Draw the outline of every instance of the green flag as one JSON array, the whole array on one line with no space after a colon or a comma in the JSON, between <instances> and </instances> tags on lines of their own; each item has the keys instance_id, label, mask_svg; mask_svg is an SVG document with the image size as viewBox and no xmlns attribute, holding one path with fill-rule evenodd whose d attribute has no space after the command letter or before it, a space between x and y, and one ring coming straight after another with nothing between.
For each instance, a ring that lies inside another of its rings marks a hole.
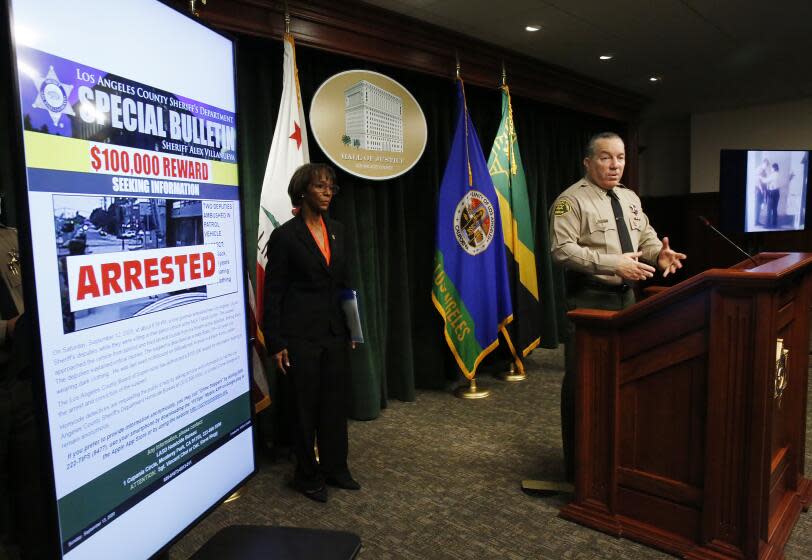
<instances>
[{"instance_id":1,"label":"green flag","mask_svg":"<svg viewBox=\"0 0 812 560\"><path fill-rule=\"evenodd\" d=\"M534 232L531 216L526 181L515 130L509 89L506 85L502 87L502 119L488 161L488 169L498 196L513 299L514 320L508 328L512 335L507 338L518 372L525 373L522 358L528 355L540 342L539 307L539 295L534 246Z\"/></svg>"}]
</instances>

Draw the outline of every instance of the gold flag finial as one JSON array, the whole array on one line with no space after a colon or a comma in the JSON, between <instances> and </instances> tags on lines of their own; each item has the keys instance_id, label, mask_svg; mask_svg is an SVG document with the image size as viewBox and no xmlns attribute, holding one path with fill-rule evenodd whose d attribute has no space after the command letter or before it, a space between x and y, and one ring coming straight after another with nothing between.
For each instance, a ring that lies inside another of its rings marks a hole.
<instances>
[{"instance_id":1,"label":"gold flag finial","mask_svg":"<svg viewBox=\"0 0 812 560\"><path fill-rule=\"evenodd\" d=\"M455 75L458 80L460 79L460 75L461 67L458 51L455 49L456 72Z\"/></svg>"},{"instance_id":2,"label":"gold flag finial","mask_svg":"<svg viewBox=\"0 0 812 560\"><path fill-rule=\"evenodd\" d=\"M200 14L199 10L197 10L196 6L197 0L189 0L189 9L192 16L197 17L199 18ZM208 0L200 0L203 5L205 6L207 1Z\"/></svg>"},{"instance_id":3,"label":"gold flag finial","mask_svg":"<svg viewBox=\"0 0 812 560\"><path fill-rule=\"evenodd\" d=\"M506 70L504 60L502 60L501 84L504 87L506 84Z\"/></svg>"},{"instance_id":4,"label":"gold flag finial","mask_svg":"<svg viewBox=\"0 0 812 560\"><path fill-rule=\"evenodd\" d=\"M288 3L287 0L285 0L284 5L284 13L285 29L285 33L288 34L290 33L290 15L288 7Z\"/></svg>"}]
</instances>

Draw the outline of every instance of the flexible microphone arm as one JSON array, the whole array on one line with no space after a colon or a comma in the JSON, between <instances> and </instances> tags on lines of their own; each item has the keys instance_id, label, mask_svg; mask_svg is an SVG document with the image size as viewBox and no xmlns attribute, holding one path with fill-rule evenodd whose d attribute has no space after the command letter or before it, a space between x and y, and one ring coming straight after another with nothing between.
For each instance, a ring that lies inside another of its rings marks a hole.
<instances>
[{"instance_id":1,"label":"flexible microphone arm","mask_svg":"<svg viewBox=\"0 0 812 560\"><path fill-rule=\"evenodd\" d=\"M698 215L697 217L700 222L720 236L728 243L736 249L745 256L757 266L760 264L747 252L716 228L702 215Z\"/></svg>"}]
</instances>

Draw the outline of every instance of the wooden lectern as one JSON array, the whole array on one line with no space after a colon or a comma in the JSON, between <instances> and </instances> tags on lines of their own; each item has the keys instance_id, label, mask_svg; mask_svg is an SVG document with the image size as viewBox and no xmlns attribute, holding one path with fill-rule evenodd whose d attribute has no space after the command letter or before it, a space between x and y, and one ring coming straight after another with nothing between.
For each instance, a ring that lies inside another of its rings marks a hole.
<instances>
[{"instance_id":1,"label":"wooden lectern","mask_svg":"<svg viewBox=\"0 0 812 560\"><path fill-rule=\"evenodd\" d=\"M812 483L804 477L804 456L810 313L812 301L812 253L762 253L755 258L759 266L747 260L729 269L710 269L620 312L579 309L568 314L575 323L578 357L576 411L576 461L575 500L561 509L561 517L618 536L623 536L688 559L778 559L802 509L806 512L812 500Z\"/></svg>"}]
</instances>

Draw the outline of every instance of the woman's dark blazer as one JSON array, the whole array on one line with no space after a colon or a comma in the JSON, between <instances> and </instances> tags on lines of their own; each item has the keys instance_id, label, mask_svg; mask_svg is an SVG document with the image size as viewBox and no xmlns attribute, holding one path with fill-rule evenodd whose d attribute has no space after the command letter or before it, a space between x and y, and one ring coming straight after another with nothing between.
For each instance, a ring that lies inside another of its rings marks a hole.
<instances>
[{"instance_id":1,"label":"woman's dark blazer","mask_svg":"<svg viewBox=\"0 0 812 560\"><path fill-rule=\"evenodd\" d=\"M343 225L324 216L331 252L331 258L329 266L300 214L273 230L268 242L264 294L264 307L263 330L268 351L273 355L288 347L288 337L300 338L316 341L337 337L349 337L344 315L340 305L340 291L347 287L347 273L344 232Z\"/></svg>"}]
</instances>

